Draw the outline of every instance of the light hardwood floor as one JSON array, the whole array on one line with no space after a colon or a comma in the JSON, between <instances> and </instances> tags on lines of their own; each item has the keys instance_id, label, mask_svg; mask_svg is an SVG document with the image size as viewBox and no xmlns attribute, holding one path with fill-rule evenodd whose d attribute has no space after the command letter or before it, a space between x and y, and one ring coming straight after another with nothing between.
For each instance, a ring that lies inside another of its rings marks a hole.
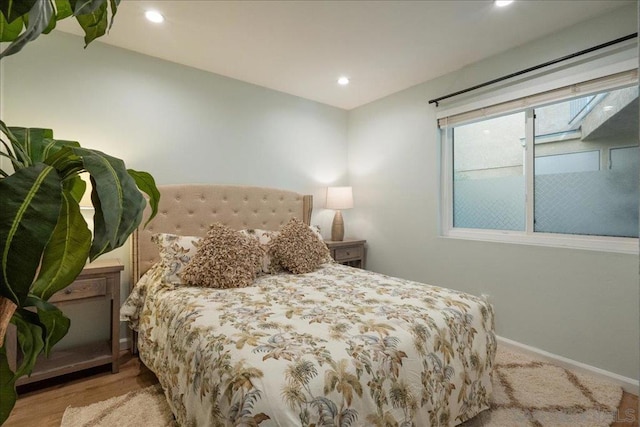
<instances>
[{"instance_id":1,"label":"light hardwood floor","mask_svg":"<svg viewBox=\"0 0 640 427\"><path fill-rule=\"evenodd\" d=\"M65 409L69 406L83 406L97 402L135 390L144 388L157 383L156 377L135 357L123 353L120 358L120 372L116 374L111 374L108 368L99 372L94 370L65 377L63 382L53 380L36 388L32 385L24 387L12 414L3 427L59 427ZM611 427L638 427L639 412L638 407L638 397L629 393L625 393L618 411L618 421Z\"/></svg>"},{"instance_id":2,"label":"light hardwood floor","mask_svg":"<svg viewBox=\"0 0 640 427\"><path fill-rule=\"evenodd\" d=\"M619 407L617 421L613 423L611 427L638 427L640 416L638 396L625 392Z\"/></svg>"},{"instance_id":3,"label":"light hardwood floor","mask_svg":"<svg viewBox=\"0 0 640 427\"><path fill-rule=\"evenodd\" d=\"M158 382L154 374L141 364L137 357L132 357L128 352L120 355L120 372L116 374L111 374L110 364L103 369L86 370L82 373L72 374L63 378L64 382L57 380L43 381L41 385L36 384L23 386L19 398L11 415L3 427L59 427L65 410L69 406L84 406L120 395L152 385Z\"/></svg>"}]
</instances>

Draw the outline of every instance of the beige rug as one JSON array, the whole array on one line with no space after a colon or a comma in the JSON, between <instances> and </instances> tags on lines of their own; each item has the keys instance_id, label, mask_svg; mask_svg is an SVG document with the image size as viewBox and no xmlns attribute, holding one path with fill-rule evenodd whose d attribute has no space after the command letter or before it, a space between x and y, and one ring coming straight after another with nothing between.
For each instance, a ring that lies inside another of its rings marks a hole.
<instances>
[{"instance_id":1,"label":"beige rug","mask_svg":"<svg viewBox=\"0 0 640 427\"><path fill-rule=\"evenodd\" d=\"M162 392L160 385L155 385L83 407L74 408L70 407L66 408L60 427L174 427L175 425L171 411Z\"/></svg>"},{"instance_id":2,"label":"beige rug","mask_svg":"<svg viewBox=\"0 0 640 427\"><path fill-rule=\"evenodd\" d=\"M616 420L618 407L623 393L621 387L590 376L573 372L523 354L499 349L495 361L491 410L482 413L460 426L467 427L510 427L521 426L544 427L593 427L608 426Z\"/></svg>"},{"instance_id":3,"label":"beige rug","mask_svg":"<svg viewBox=\"0 0 640 427\"><path fill-rule=\"evenodd\" d=\"M581 374L573 373L553 365L522 354L500 349L497 354L493 382L494 386L491 409L464 423L462 427L547 427L579 426L584 427L608 426L616 419L616 412L622 396L622 389L615 385ZM64 414L61 427L165 427L174 426L173 418L159 386L153 386L84 407L76 408L68 407Z\"/></svg>"}]
</instances>

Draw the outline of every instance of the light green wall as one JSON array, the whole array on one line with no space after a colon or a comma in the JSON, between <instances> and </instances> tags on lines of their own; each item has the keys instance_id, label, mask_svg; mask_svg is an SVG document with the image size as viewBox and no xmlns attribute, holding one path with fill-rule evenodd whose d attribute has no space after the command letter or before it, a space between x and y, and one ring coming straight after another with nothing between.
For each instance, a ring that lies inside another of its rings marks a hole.
<instances>
[{"instance_id":1,"label":"light green wall","mask_svg":"<svg viewBox=\"0 0 640 427\"><path fill-rule=\"evenodd\" d=\"M83 50L82 38L55 32L35 41L18 54L3 59L0 91L3 121L11 126L45 127L54 129L56 138L78 140L83 146L100 150L123 159L129 168L151 171L158 183L220 183L277 187L314 195L315 209L313 223L321 226L325 234L330 227L331 212L322 209L325 195L323 189L330 183L346 184L347 142L347 111L239 81L117 48L98 42ZM72 315L72 333L61 346L70 345L94 335L108 336L105 308L73 305L64 310ZM102 257L120 259L127 267L123 275L123 293L127 295L129 287L129 248L123 248Z\"/></svg>"},{"instance_id":2,"label":"light green wall","mask_svg":"<svg viewBox=\"0 0 640 427\"><path fill-rule=\"evenodd\" d=\"M349 223L355 234L368 240L368 269L477 294L489 294L497 312L497 332L501 336L634 379L639 379L639 325L638 256L578 250L448 239L439 237L440 152L435 107L426 103L430 99L635 32L637 28L635 8L619 9L594 21L572 28L478 63L452 74L427 82L351 111L349 115L349 172L356 202Z\"/></svg>"}]
</instances>

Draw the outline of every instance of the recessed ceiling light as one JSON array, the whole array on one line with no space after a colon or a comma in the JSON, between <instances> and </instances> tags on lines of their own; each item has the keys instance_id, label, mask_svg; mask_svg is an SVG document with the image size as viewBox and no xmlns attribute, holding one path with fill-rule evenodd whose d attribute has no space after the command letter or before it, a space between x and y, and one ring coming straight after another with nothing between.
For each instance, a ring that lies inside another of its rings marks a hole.
<instances>
[{"instance_id":1,"label":"recessed ceiling light","mask_svg":"<svg viewBox=\"0 0 640 427\"><path fill-rule=\"evenodd\" d=\"M145 12L145 17L150 21L156 23L160 23L164 22L164 16L160 13L156 11L152 10L150 10Z\"/></svg>"},{"instance_id":2,"label":"recessed ceiling light","mask_svg":"<svg viewBox=\"0 0 640 427\"><path fill-rule=\"evenodd\" d=\"M603 111L607 112L613 110L614 107L611 105L607 105L603 107Z\"/></svg>"},{"instance_id":3,"label":"recessed ceiling light","mask_svg":"<svg viewBox=\"0 0 640 427\"><path fill-rule=\"evenodd\" d=\"M337 81L338 84L344 86L349 84L349 78L345 77L347 76L341 76Z\"/></svg>"},{"instance_id":4,"label":"recessed ceiling light","mask_svg":"<svg viewBox=\"0 0 640 427\"><path fill-rule=\"evenodd\" d=\"M504 7L514 2L512 1L514 0L495 0L495 5L499 7Z\"/></svg>"}]
</instances>

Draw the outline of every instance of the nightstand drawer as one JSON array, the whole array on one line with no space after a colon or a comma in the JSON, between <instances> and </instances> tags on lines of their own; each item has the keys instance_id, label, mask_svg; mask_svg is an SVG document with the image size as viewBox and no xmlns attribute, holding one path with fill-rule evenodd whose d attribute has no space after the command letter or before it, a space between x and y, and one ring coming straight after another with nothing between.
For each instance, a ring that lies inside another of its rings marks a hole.
<instances>
[{"instance_id":1,"label":"nightstand drawer","mask_svg":"<svg viewBox=\"0 0 640 427\"><path fill-rule=\"evenodd\" d=\"M338 263L358 268L365 268L365 263L366 253L365 246L366 240L347 239L343 241L325 241L326 246L329 248L332 258Z\"/></svg>"},{"instance_id":2,"label":"nightstand drawer","mask_svg":"<svg viewBox=\"0 0 640 427\"><path fill-rule=\"evenodd\" d=\"M50 299L50 302L59 302L93 297L106 295L107 283L107 279L104 277L95 277L97 278L81 279L77 280L69 286L53 295Z\"/></svg>"},{"instance_id":3,"label":"nightstand drawer","mask_svg":"<svg viewBox=\"0 0 640 427\"><path fill-rule=\"evenodd\" d=\"M363 257L363 246L353 246L355 247L339 248L335 248L335 260L339 262L352 259L358 259Z\"/></svg>"}]
</instances>

